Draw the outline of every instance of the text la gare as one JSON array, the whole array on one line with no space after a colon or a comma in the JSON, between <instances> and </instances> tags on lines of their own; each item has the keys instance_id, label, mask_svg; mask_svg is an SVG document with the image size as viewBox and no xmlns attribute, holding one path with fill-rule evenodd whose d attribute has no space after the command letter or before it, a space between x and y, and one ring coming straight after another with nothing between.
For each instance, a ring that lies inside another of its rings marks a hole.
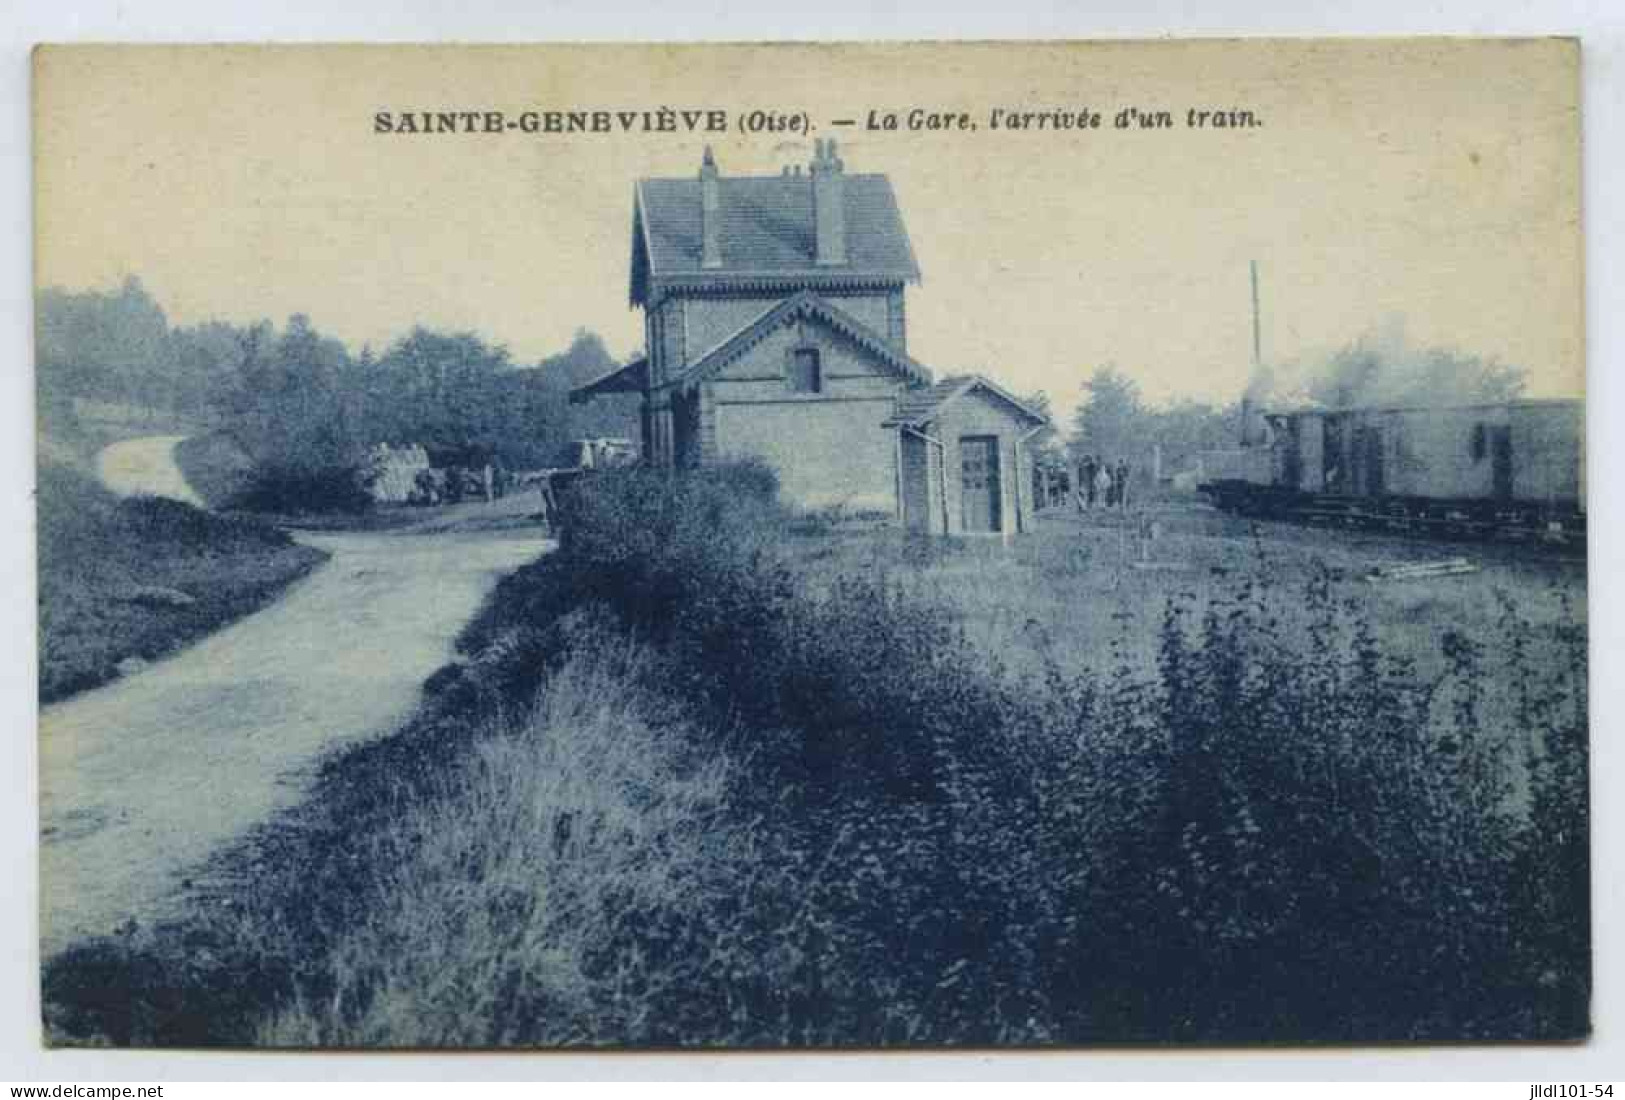
<instances>
[{"instance_id":1,"label":"text la gare","mask_svg":"<svg viewBox=\"0 0 1625 1100\"><path fill-rule=\"evenodd\" d=\"M903 130L920 131L975 130L976 126L968 112L947 110L937 111L917 107L903 112L870 109L867 114L865 129L872 131L892 131Z\"/></svg>"}]
</instances>

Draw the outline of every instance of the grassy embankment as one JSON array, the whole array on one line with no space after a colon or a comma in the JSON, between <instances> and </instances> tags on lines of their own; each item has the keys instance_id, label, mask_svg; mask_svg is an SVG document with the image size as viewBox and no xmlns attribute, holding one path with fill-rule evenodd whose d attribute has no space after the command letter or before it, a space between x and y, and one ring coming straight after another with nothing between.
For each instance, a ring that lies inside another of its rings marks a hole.
<instances>
[{"instance_id":1,"label":"grassy embankment","mask_svg":"<svg viewBox=\"0 0 1625 1100\"><path fill-rule=\"evenodd\" d=\"M46 1012L60 1041L457 1045L584 1043L773 1045L1580 1036L1588 1022L1584 576L1516 562L1424 598L1358 580L1347 544L1290 532L1237 540L1198 517L1155 551L1180 569L1138 571L1111 557L1122 537L1106 523L1050 530L1011 549L850 535L781 514L759 470L709 472L677 486L638 472L596 478L574 503L565 547L504 581L461 642L468 660L436 677L422 714L401 733L330 761L310 804L224 860L190 921L74 948L46 967Z\"/></svg>"},{"instance_id":2,"label":"grassy embankment","mask_svg":"<svg viewBox=\"0 0 1625 1100\"><path fill-rule=\"evenodd\" d=\"M180 502L151 498L117 499L80 465L61 454L40 460L37 492L41 700L51 702L116 677L118 663L132 657L148 660L163 656L260 607L326 557L321 551L298 545L280 531L247 520L215 516Z\"/></svg>"}]
</instances>

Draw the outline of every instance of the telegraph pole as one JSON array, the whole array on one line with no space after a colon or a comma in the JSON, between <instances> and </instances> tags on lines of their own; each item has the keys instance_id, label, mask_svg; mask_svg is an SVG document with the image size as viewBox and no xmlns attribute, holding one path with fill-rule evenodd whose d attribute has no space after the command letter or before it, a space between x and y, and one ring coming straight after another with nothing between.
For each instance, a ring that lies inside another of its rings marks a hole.
<instances>
[{"instance_id":1,"label":"telegraph pole","mask_svg":"<svg viewBox=\"0 0 1625 1100\"><path fill-rule=\"evenodd\" d=\"M1262 366L1261 347L1261 328L1259 294L1258 267L1256 260L1251 260L1250 265L1252 315L1253 367L1255 376Z\"/></svg>"},{"instance_id":2,"label":"telegraph pole","mask_svg":"<svg viewBox=\"0 0 1625 1100\"><path fill-rule=\"evenodd\" d=\"M1253 389L1260 381L1262 372L1261 339L1261 328L1257 260L1249 260L1252 314L1252 371L1240 403L1240 420L1239 443L1243 449L1252 445Z\"/></svg>"}]
</instances>

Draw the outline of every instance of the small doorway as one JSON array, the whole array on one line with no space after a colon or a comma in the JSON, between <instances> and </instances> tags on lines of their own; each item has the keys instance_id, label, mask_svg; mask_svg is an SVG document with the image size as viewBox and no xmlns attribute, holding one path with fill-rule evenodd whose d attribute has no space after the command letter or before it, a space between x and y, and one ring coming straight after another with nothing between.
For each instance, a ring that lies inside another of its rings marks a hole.
<instances>
[{"instance_id":1,"label":"small doorway","mask_svg":"<svg viewBox=\"0 0 1625 1100\"><path fill-rule=\"evenodd\" d=\"M1288 488L1296 490L1301 488L1303 476L1302 449L1302 418L1294 417L1287 421L1287 428L1282 448L1282 484Z\"/></svg>"},{"instance_id":2,"label":"small doorway","mask_svg":"<svg viewBox=\"0 0 1625 1100\"><path fill-rule=\"evenodd\" d=\"M1510 502L1513 496L1513 470L1511 428L1507 425L1491 426L1488 432L1492 466L1493 488L1494 498L1500 502Z\"/></svg>"},{"instance_id":3,"label":"small doorway","mask_svg":"<svg viewBox=\"0 0 1625 1100\"><path fill-rule=\"evenodd\" d=\"M1329 416L1325 419L1322 458L1322 481L1327 493L1345 494L1351 491L1351 478L1348 467L1349 458L1345 451L1345 418L1340 416Z\"/></svg>"},{"instance_id":4,"label":"small doorway","mask_svg":"<svg viewBox=\"0 0 1625 1100\"><path fill-rule=\"evenodd\" d=\"M994 436L968 436L960 438L962 528L966 533L997 532L1002 529L1002 503L998 438Z\"/></svg>"},{"instance_id":5,"label":"small doorway","mask_svg":"<svg viewBox=\"0 0 1625 1100\"><path fill-rule=\"evenodd\" d=\"M1353 489L1359 496L1380 496L1386 493L1383 432L1378 428L1360 427L1355 430L1353 438L1355 484Z\"/></svg>"}]
</instances>

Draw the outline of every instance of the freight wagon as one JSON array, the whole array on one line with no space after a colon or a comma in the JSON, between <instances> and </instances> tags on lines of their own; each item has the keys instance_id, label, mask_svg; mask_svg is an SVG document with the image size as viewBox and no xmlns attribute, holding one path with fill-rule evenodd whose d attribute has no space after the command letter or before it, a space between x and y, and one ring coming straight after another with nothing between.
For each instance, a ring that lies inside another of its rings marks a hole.
<instances>
[{"instance_id":1,"label":"freight wagon","mask_svg":"<svg viewBox=\"0 0 1625 1100\"><path fill-rule=\"evenodd\" d=\"M1221 508L1245 513L1353 525L1376 525L1459 534L1535 534L1566 537L1584 534L1585 515L1584 402L1576 399L1550 399L1436 408L1301 409L1254 414L1244 405L1244 420L1257 416L1262 425L1243 423L1243 448L1199 488Z\"/></svg>"}]
</instances>

